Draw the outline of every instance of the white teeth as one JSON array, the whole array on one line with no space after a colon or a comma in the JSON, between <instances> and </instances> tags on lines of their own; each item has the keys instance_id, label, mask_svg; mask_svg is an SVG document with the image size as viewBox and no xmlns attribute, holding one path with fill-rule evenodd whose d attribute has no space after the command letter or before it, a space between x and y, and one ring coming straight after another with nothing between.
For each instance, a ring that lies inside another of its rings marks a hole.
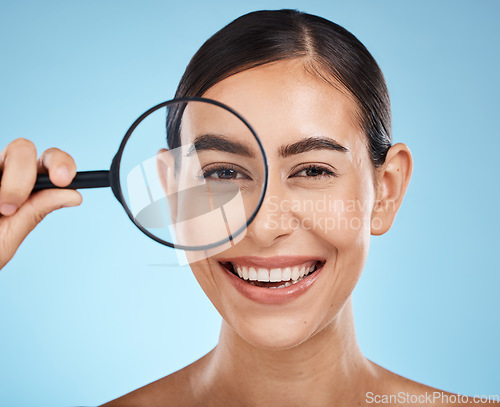
<instances>
[{"instance_id":1,"label":"white teeth","mask_svg":"<svg viewBox=\"0 0 500 407\"><path fill-rule=\"evenodd\" d=\"M297 283L316 269L316 263L308 266L309 262L305 264L292 267L278 268L267 269L265 268L259 268L237 265L233 265L234 270L239 277L250 282L258 281L261 282L284 282L284 284L277 287L268 287L271 288L282 288Z\"/></svg>"},{"instance_id":2,"label":"white teeth","mask_svg":"<svg viewBox=\"0 0 500 407\"><path fill-rule=\"evenodd\" d=\"M258 277L258 281L265 282L269 282L269 272L268 270L263 268L259 268L258 271L257 275Z\"/></svg>"},{"instance_id":3,"label":"white teeth","mask_svg":"<svg viewBox=\"0 0 500 407\"><path fill-rule=\"evenodd\" d=\"M278 268L276 268L270 270L270 276L269 281L272 282L278 282L282 281L282 270Z\"/></svg>"},{"instance_id":4,"label":"white teeth","mask_svg":"<svg viewBox=\"0 0 500 407\"><path fill-rule=\"evenodd\" d=\"M289 281L291 278L291 267L288 267L283 270L282 282L283 281Z\"/></svg>"}]
</instances>

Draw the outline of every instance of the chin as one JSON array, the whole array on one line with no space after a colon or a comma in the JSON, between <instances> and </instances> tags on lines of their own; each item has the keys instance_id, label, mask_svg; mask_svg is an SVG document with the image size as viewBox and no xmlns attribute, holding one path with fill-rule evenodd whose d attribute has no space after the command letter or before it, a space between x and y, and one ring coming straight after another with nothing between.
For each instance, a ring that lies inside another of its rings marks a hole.
<instances>
[{"instance_id":1,"label":"chin","mask_svg":"<svg viewBox=\"0 0 500 407\"><path fill-rule=\"evenodd\" d=\"M302 318L293 318L284 316L280 317L265 317L240 319L235 323L226 320L238 336L254 347L264 350L275 351L291 349L303 343L313 336L317 330L312 324Z\"/></svg>"}]
</instances>

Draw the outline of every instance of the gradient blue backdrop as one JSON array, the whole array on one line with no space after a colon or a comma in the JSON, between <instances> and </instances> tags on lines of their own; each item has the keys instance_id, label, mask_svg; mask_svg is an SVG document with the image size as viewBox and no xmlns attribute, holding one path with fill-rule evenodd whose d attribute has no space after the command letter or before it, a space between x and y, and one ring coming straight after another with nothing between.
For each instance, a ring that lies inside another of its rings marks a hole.
<instances>
[{"instance_id":1,"label":"gradient blue backdrop","mask_svg":"<svg viewBox=\"0 0 500 407\"><path fill-rule=\"evenodd\" d=\"M0 147L19 136L34 140L40 152L54 145L73 154L80 170L107 169L125 131L137 116L153 104L171 98L189 58L212 33L243 13L264 8L296 8L331 19L352 31L371 51L385 73L392 98L394 139L409 144L415 159L414 175L403 206L390 233L373 239L367 267L354 295L357 332L361 348L370 359L402 375L450 391L471 395L500 393L500 315L499 217L499 79L500 2L494 1L331 1L308 0L235 2L231 1L0 1ZM94 405L105 402L183 367L209 351L217 342L221 318L198 286L188 269L153 266L171 261L172 252L138 232L108 190L83 191L84 205L51 214L27 239L14 258L0 273L0 406L49 406Z\"/></svg>"}]
</instances>

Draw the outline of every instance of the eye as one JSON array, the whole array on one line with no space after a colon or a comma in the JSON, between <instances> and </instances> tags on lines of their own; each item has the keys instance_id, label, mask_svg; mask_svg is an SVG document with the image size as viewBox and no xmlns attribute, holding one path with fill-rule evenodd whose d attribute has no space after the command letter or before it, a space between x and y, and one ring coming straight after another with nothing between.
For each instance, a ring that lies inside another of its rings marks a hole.
<instances>
[{"instance_id":1,"label":"eye","mask_svg":"<svg viewBox=\"0 0 500 407\"><path fill-rule=\"evenodd\" d=\"M203 169L203 178L206 180L227 180L246 179L250 179L243 169L231 164L220 164L216 165Z\"/></svg>"},{"instance_id":2,"label":"eye","mask_svg":"<svg viewBox=\"0 0 500 407\"><path fill-rule=\"evenodd\" d=\"M298 171L294 172L292 176L293 177L315 178L336 177L337 175L333 168L319 165L315 164L309 164L311 165L304 166L298 169Z\"/></svg>"}]
</instances>

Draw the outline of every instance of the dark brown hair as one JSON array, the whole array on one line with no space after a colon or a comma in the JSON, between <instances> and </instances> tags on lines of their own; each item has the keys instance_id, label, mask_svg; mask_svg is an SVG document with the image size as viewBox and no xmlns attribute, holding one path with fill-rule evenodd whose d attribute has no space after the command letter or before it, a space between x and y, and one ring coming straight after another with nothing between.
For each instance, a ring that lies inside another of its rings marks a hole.
<instances>
[{"instance_id":1,"label":"dark brown hair","mask_svg":"<svg viewBox=\"0 0 500 407\"><path fill-rule=\"evenodd\" d=\"M359 124L367 137L372 163L377 167L382 164L391 145L391 119L389 95L383 75L376 61L360 41L346 29L326 19L294 10L257 11L241 16L223 28L206 41L193 57L187 67L176 92L176 97L201 96L210 88L227 77L245 70L272 62L292 58L305 58L305 69L311 70L335 86L340 85L355 101L358 108ZM178 147L180 143L178 132L178 112L171 110L167 123L168 144L170 148Z\"/></svg>"}]
</instances>

